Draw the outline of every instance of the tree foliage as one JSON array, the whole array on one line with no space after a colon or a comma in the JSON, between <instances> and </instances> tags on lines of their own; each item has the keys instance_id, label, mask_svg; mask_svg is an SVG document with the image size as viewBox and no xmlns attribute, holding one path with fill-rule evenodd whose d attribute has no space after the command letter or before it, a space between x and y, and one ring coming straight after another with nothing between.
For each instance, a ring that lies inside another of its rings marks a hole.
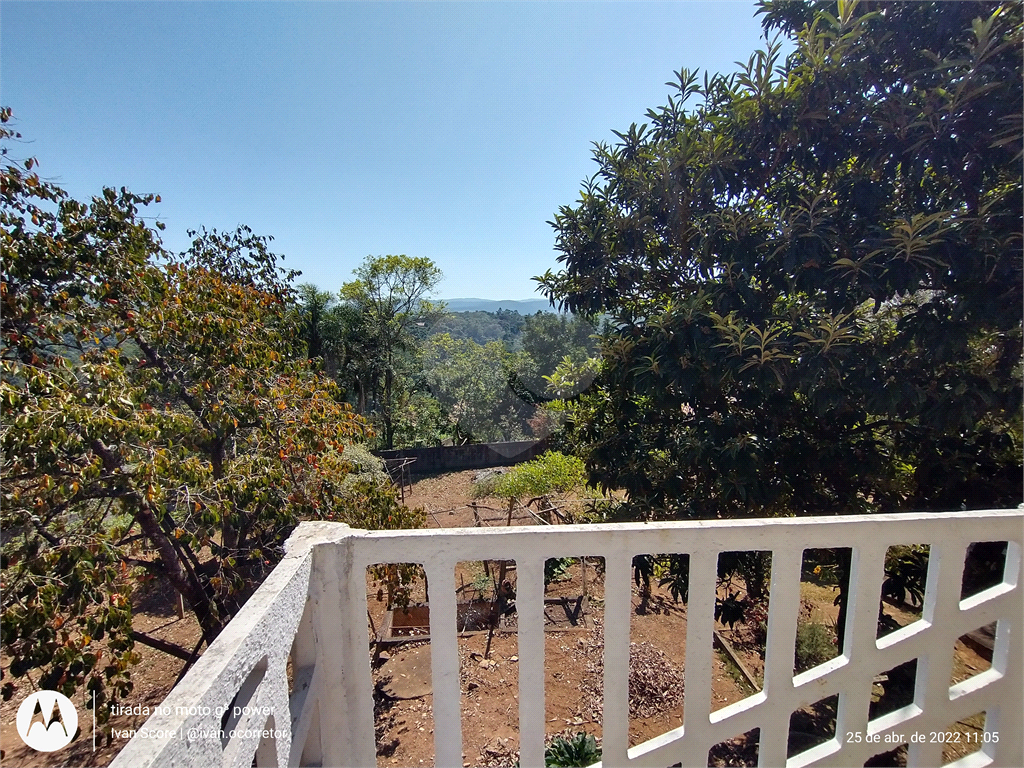
<instances>
[{"instance_id":1,"label":"tree foliage","mask_svg":"<svg viewBox=\"0 0 1024 768\"><path fill-rule=\"evenodd\" d=\"M541 496L556 493L565 493L583 491L586 487L586 476L584 464L579 458L552 451L548 451L536 459L515 466L508 472L501 475L495 488L494 495L507 498L514 503L521 503L532 496Z\"/></svg>"},{"instance_id":2,"label":"tree foliage","mask_svg":"<svg viewBox=\"0 0 1024 768\"><path fill-rule=\"evenodd\" d=\"M596 323L585 317L547 312L538 312L525 319L520 339L520 347L524 355L524 361L519 372L523 384L532 392L539 394L547 393L549 388L549 378L560 366L575 368L579 373L585 369L588 360L597 353Z\"/></svg>"},{"instance_id":3,"label":"tree foliage","mask_svg":"<svg viewBox=\"0 0 1024 768\"><path fill-rule=\"evenodd\" d=\"M3 189L2 359L3 537L3 643L15 680L35 671L35 684L70 692L83 684L96 691L99 704L130 691L129 666L139 658L133 650L130 595L135 573L167 581L193 608L208 644L238 607L243 589L277 562L283 540L301 517L325 517L392 527L415 523L415 514L376 496L360 507L373 491L345 489L345 444L366 434L366 425L338 397L334 383L311 369L301 348L289 279L264 239L243 227L232 233L198 231L188 253L169 255L141 214L141 207L159 199L108 189L86 205L36 175L34 159L19 165L5 159ZM4 145L15 138L4 110ZM4 697L13 694L14 681L7 681Z\"/></svg>"},{"instance_id":4,"label":"tree foliage","mask_svg":"<svg viewBox=\"0 0 1024 768\"><path fill-rule=\"evenodd\" d=\"M593 378L591 354L596 350L595 324L583 318L540 312L524 318L515 311L444 313L442 306L422 298L441 276L429 260L393 256L369 258L356 272L359 279L342 288L340 300L311 284L299 285L296 307L309 359L318 360L360 412L381 429L380 445L400 448L439 445L445 441L498 441L550 435L561 423L560 413L537 408L552 398L550 376L558 378L557 397L567 397L585 388Z\"/></svg>"},{"instance_id":5,"label":"tree foliage","mask_svg":"<svg viewBox=\"0 0 1024 768\"><path fill-rule=\"evenodd\" d=\"M518 356L507 349L501 342L493 341L481 346L470 339L453 339L448 333L429 337L422 345L423 370L432 395L447 415L455 439L460 442L467 440L486 442L523 439L528 433L527 421L533 415L534 407L523 400L510 385L510 379L514 379Z\"/></svg>"},{"instance_id":6,"label":"tree foliage","mask_svg":"<svg viewBox=\"0 0 1024 768\"><path fill-rule=\"evenodd\" d=\"M412 389L404 380L418 370L415 359L415 328L434 323L443 313L444 306L426 298L441 280L442 272L428 258L400 255L369 257L354 272L357 279L345 284L340 291L341 303L356 312L360 351L355 379L359 389L360 412L373 412L379 427L383 448L393 448L398 421L397 415L402 396Z\"/></svg>"},{"instance_id":7,"label":"tree foliage","mask_svg":"<svg viewBox=\"0 0 1024 768\"><path fill-rule=\"evenodd\" d=\"M513 344L492 341L482 345L469 338L454 338L448 333L433 334L421 344L423 368L430 391L447 413L457 437L482 441L521 440L530 436L545 437L560 425L562 403L550 411L545 408L555 397L568 397L584 389L593 378L593 362L587 355L595 348L594 325L585 319L539 312L524 319L521 332Z\"/></svg>"},{"instance_id":8,"label":"tree foliage","mask_svg":"<svg viewBox=\"0 0 1024 768\"><path fill-rule=\"evenodd\" d=\"M475 311L449 312L428 330L430 335L436 335L447 333L454 339L471 339L481 345L494 341L501 341L510 349L515 349L526 318L514 310L499 309L495 312Z\"/></svg>"},{"instance_id":9,"label":"tree foliage","mask_svg":"<svg viewBox=\"0 0 1024 768\"><path fill-rule=\"evenodd\" d=\"M795 51L783 62L776 42L731 76L679 72L669 102L594 151L598 169L575 206L562 207L554 221L562 269L538 278L548 296L575 313L606 313L614 326L602 341L603 372L580 406L572 433L596 481L629 491L631 499L686 515L808 513L1017 504L1021 499L1021 113L1021 5L1014 3L812 3L781 0L761 4L765 27L789 37Z\"/></svg>"},{"instance_id":10,"label":"tree foliage","mask_svg":"<svg viewBox=\"0 0 1024 768\"><path fill-rule=\"evenodd\" d=\"M297 308L299 313L301 338L305 342L308 358L312 360L319 359L323 361L325 370L337 368L335 359L342 336L342 329L334 296L330 292L321 290L311 283L304 283L298 287Z\"/></svg>"}]
</instances>

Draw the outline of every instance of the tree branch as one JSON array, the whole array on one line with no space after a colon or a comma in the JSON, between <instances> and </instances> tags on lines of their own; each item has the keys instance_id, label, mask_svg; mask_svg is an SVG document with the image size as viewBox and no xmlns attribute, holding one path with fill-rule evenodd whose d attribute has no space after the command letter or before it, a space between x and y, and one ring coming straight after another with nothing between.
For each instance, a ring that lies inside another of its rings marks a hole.
<instances>
[{"instance_id":1,"label":"tree branch","mask_svg":"<svg viewBox=\"0 0 1024 768\"><path fill-rule=\"evenodd\" d=\"M143 644L179 658L187 662L191 661L193 657L189 651L175 644L150 636L138 631L134 630L131 633L132 639Z\"/></svg>"},{"instance_id":2,"label":"tree branch","mask_svg":"<svg viewBox=\"0 0 1024 768\"><path fill-rule=\"evenodd\" d=\"M170 366L158 353L155 349L136 335L135 341L146 356L148 361L159 369L169 381L176 385L179 390L179 395L207 431L213 434L217 434L205 417L200 403L188 393L187 388Z\"/></svg>"},{"instance_id":3,"label":"tree branch","mask_svg":"<svg viewBox=\"0 0 1024 768\"><path fill-rule=\"evenodd\" d=\"M30 519L37 533L49 542L53 546L59 546L63 541L48 532L37 517L34 514Z\"/></svg>"}]
</instances>

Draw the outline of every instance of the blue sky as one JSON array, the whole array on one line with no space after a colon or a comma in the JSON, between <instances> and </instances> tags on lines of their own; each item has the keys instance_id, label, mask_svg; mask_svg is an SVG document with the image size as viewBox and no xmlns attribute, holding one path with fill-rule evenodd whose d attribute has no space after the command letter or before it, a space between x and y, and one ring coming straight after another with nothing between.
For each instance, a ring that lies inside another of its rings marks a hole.
<instances>
[{"instance_id":1,"label":"blue sky","mask_svg":"<svg viewBox=\"0 0 1024 768\"><path fill-rule=\"evenodd\" d=\"M165 222L164 245L175 252L187 248L190 227L232 229L241 223L274 238L273 248L307 280L333 292L367 255L397 253L432 258L446 274L437 296L512 299L536 297L531 277L557 265L551 220L560 206L576 202L582 180L592 174L591 141L606 141L667 99L672 72L681 68L728 72L764 44L753 1L578 2L100 3L0 2L0 102L12 108L27 144L12 148L12 157L37 156L42 174L83 200L109 185L162 196L147 213Z\"/></svg>"}]
</instances>

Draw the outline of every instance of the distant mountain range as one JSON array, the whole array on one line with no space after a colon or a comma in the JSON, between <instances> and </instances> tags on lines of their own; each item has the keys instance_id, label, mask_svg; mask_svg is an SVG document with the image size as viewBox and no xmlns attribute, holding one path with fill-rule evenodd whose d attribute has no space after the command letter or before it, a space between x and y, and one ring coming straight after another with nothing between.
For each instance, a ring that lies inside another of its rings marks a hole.
<instances>
[{"instance_id":1,"label":"distant mountain range","mask_svg":"<svg viewBox=\"0 0 1024 768\"><path fill-rule=\"evenodd\" d=\"M477 311L496 312L500 309L515 311L523 315L533 314L539 311L555 312L548 301L543 299L513 300L492 300L473 298L456 298L443 300L447 306L447 310L451 312L466 312Z\"/></svg>"}]
</instances>

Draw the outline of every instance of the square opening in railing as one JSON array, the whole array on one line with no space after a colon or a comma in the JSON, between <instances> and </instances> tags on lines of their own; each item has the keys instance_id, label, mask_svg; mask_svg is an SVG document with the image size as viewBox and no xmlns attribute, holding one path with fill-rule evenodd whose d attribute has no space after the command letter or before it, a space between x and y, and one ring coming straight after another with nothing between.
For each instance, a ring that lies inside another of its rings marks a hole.
<instances>
[{"instance_id":1,"label":"square opening in railing","mask_svg":"<svg viewBox=\"0 0 1024 768\"><path fill-rule=\"evenodd\" d=\"M415 563L378 563L367 567L367 626L371 650L377 766L416 765L431 765L435 762L429 603L427 599L427 583L422 566Z\"/></svg>"},{"instance_id":2,"label":"square opening in railing","mask_svg":"<svg viewBox=\"0 0 1024 768\"><path fill-rule=\"evenodd\" d=\"M545 725L547 737L556 734L571 739L581 732L596 738L599 744L602 736L604 689L604 638L605 558L587 556L550 559L546 562L543 615L545 664Z\"/></svg>"},{"instance_id":3,"label":"square opening in railing","mask_svg":"<svg viewBox=\"0 0 1024 768\"><path fill-rule=\"evenodd\" d=\"M884 565L885 572L881 588L878 624L876 637L881 638L921 620L925 599L929 562L930 546L923 544L892 545L887 549Z\"/></svg>"},{"instance_id":4,"label":"square opening in railing","mask_svg":"<svg viewBox=\"0 0 1024 768\"><path fill-rule=\"evenodd\" d=\"M1005 541L973 542L966 549L961 591L961 601L1007 581L1006 567L1009 543ZM1011 583L1015 578L1015 574L1011 574L1009 579Z\"/></svg>"},{"instance_id":5,"label":"square opening in railing","mask_svg":"<svg viewBox=\"0 0 1024 768\"><path fill-rule=\"evenodd\" d=\"M960 684L991 669L997 631L998 622L993 622L960 636L955 642L953 663L950 682L951 689Z\"/></svg>"},{"instance_id":6,"label":"square opening in railing","mask_svg":"<svg viewBox=\"0 0 1024 768\"><path fill-rule=\"evenodd\" d=\"M839 655L838 626L842 600L847 593L846 580L849 571L852 553L850 548L831 549L804 549L802 560L800 590L800 609L798 613L794 654L794 672L798 674L823 664Z\"/></svg>"},{"instance_id":7,"label":"square opening in railing","mask_svg":"<svg viewBox=\"0 0 1024 768\"><path fill-rule=\"evenodd\" d=\"M940 731L929 733L929 737L939 741L944 744L942 752L942 764L946 765L963 759L982 750L987 746L998 742L998 733L986 729L986 717L987 713L983 711L951 723Z\"/></svg>"},{"instance_id":8,"label":"square opening in railing","mask_svg":"<svg viewBox=\"0 0 1024 768\"><path fill-rule=\"evenodd\" d=\"M645 554L632 557L633 582L630 614L629 729L629 746L636 745L681 726L683 721L685 646L690 557L686 554Z\"/></svg>"},{"instance_id":9,"label":"square opening in railing","mask_svg":"<svg viewBox=\"0 0 1024 768\"><path fill-rule=\"evenodd\" d=\"M884 752L876 754L870 758L863 764L865 768L901 768L907 765L907 759L908 747L906 743L903 743L893 749L891 748Z\"/></svg>"},{"instance_id":10,"label":"square opening in railing","mask_svg":"<svg viewBox=\"0 0 1024 768\"><path fill-rule=\"evenodd\" d=\"M737 766L757 766L759 753L760 729L756 728L731 739L718 743L709 750L707 764L711 768L721 768Z\"/></svg>"},{"instance_id":11,"label":"square opening in railing","mask_svg":"<svg viewBox=\"0 0 1024 768\"><path fill-rule=\"evenodd\" d=\"M833 695L795 711L791 714L788 738L787 757L792 757L835 738L839 696Z\"/></svg>"},{"instance_id":12,"label":"square opening in railing","mask_svg":"<svg viewBox=\"0 0 1024 768\"><path fill-rule=\"evenodd\" d=\"M717 695L713 690L711 710L716 711L760 691L763 687L764 665L767 643L769 604L769 590L772 556L770 551L720 552L718 559L715 616L713 634L714 666L712 680L721 689Z\"/></svg>"},{"instance_id":13,"label":"square opening in railing","mask_svg":"<svg viewBox=\"0 0 1024 768\"><path fill-rule=\"evenodd\" d=\"M914 703L918 662L916 658L876 675L872 680L871 701L869 707L869 720L876 720L886 715L908 706Z\"/></svg>"},{"instance_id":14,"label":"square opening in railing","mask_svg":"<svg viewBox=\"0 0 1024 768\"><path fill-rule=\"evenodd\" d=\"M460 687L463 759L471 765L513 764L519 754L519 659L516 562L504 560L460 561L455 567L456 607L460 670Z\"/></svg>"}]
</instances>

